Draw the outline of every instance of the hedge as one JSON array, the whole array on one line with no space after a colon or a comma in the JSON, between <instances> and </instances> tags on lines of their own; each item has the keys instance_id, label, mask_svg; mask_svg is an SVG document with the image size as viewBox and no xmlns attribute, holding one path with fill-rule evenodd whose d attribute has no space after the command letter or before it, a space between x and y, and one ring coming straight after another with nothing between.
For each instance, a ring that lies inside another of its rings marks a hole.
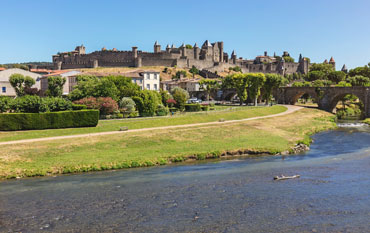
<instances>
[{"instance_id":1,"label":"hedge","mask_svg":"<svg viewBox=\"0 0 370 233\"><path fill-rule=\"evenodd\" d=\"M210 105L202 105L201 107L202 111L208 111L210 107L208 106Z\"/></svg>"},{"instance_id":2,"label":"hedge","mask_svg":"<svg viewBox=\"0 0 370 233\"><path fill-rule=\"evenodd\" d=\"M99 110L82 110L78 111L64 111L58 112L36 113L8 113L0 114L0 130L5 131L25 130L48 129L64 128L85 127L94 127L98 124L99 116Z\"/></svg>"},{"instance_id":3,"label":"hedge","mask_svg":"<svg viewBox=\"0 0 370 233\"><path fill-rule=\"evenodd\" d=\"M201 105L197 103L198 104L185 104L185 110L189 112L194 112L201 111Z\"/></svg>"}]
</instances>

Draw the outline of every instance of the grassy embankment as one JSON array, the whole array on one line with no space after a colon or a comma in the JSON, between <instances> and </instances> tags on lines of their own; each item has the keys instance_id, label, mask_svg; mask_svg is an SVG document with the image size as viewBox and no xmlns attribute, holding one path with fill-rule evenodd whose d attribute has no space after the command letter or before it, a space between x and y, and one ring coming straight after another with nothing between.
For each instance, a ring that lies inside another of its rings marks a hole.
<instances>
[{"instance_id":1,"label":"grassy embankment","mask_svg":"<svg viewBox=\"0 0 370 233\"><path fill-rule=\"evenodd\" d=\"M134 167L159 165L193 159L215 158L228 154L225 152L246 151L265 152L273 154L288 150L294 146L298 141L303 140L310 134L335 127L331 114L315 109L303 109L294 113L278 117L242 122L219 125L209 125L202 127L194 127L142 132L128 132L124 134L98 136L24 144L0 146L2 152L0 156L0 178L8 178L67 173L105 170Z\"/></svg>"},{"instance_id":2,"label":"grassy embankment","mask_svg":"<svg viewBox=\"0 0 370 233\"><path fill-rule=\"evenodd\" d=\"M235 120L260 116L275 114L286 111L286 107L281 106L265 107L232 107L218 106L215 111L192 113L188 113L165 117L145 118L139 118L115 120L107 120L99 121L98 127L80 128L58 129L24 131L0 132L0 142L27 139L60 136L82 134L113 131L118 131L120 127L126 126L130 129L135 129L166 126L211 122L217 121L222 118L226 120Z\"/></svg>"}]
</instances>

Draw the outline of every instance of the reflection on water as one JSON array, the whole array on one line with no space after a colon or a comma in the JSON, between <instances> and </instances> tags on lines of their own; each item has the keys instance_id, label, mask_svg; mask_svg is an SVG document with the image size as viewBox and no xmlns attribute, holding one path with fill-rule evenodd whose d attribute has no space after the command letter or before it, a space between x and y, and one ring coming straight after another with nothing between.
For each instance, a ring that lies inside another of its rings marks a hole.
<instances>
[{"instance_id":1,"label":"reflection on water","mask_svg":"<svg viewBox=\"0 0 370 233\"><path fill-rule=\"evenodd\" d=\"M266 157L195 163L191 164L63 176L43 178L7 181L0 184L0 232L14 231L31 232L49 231L54 232L196 232L313 232L333 231L366 232L370 227L370 137L368 126L352 127L347 126L334 131L320 133L314 136L314 142L310 151L304 154L293 156ZM302 178L286 181L272 181L273 176L281 174L289 175L300 174Z\"/></svg>"}]
</instances>

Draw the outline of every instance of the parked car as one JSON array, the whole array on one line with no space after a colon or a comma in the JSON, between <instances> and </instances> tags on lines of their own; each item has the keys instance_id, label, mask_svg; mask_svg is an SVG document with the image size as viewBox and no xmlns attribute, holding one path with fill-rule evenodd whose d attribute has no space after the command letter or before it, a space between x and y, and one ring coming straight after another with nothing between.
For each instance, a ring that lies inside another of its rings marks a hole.
<instances>
[{"instance_id":1,"label":"parked car","mask_svg":"<svg viewBox=\"0 0 370 233\"><path fill-rule=\"evenodd\" d=\"M191 98L189 99L188 99L187 103L201 103L202 101L202 100L195 98Z\"/></svg>"}]
</instances>

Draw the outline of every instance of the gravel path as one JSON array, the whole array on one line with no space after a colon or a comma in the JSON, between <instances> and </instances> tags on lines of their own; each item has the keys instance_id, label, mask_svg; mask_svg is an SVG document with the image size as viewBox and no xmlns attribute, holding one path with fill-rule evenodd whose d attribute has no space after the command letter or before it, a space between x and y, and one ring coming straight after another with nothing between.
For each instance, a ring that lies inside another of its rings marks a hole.
<instances>
[{"instance_id":1,"label":"gravel path","mask_svg":"<svg viewBox=\"0 0 370 233\"><path fill-rule=\"evenodd\" d=\"M28 143L45 141L65 139L96 136L106 135L119 134L134 132L140 132L154 130L156 130L182 128L210 125L225 124L255 120L280 116L286 115L294 112L298 110L302 109L302 107L291 105L282 105L288 108L286 111L281 113L271 115L255 117L238 120L232 120L220 122L195 123L193 124L178 125L158 127L146 128L129 130L125 131L114 131L94 133L84 134L73 135L61 136L50 137L30 139L19 140L3 142L0 142L0 145L8 145L13 144Z\"/></svg>"}]
</instances>

